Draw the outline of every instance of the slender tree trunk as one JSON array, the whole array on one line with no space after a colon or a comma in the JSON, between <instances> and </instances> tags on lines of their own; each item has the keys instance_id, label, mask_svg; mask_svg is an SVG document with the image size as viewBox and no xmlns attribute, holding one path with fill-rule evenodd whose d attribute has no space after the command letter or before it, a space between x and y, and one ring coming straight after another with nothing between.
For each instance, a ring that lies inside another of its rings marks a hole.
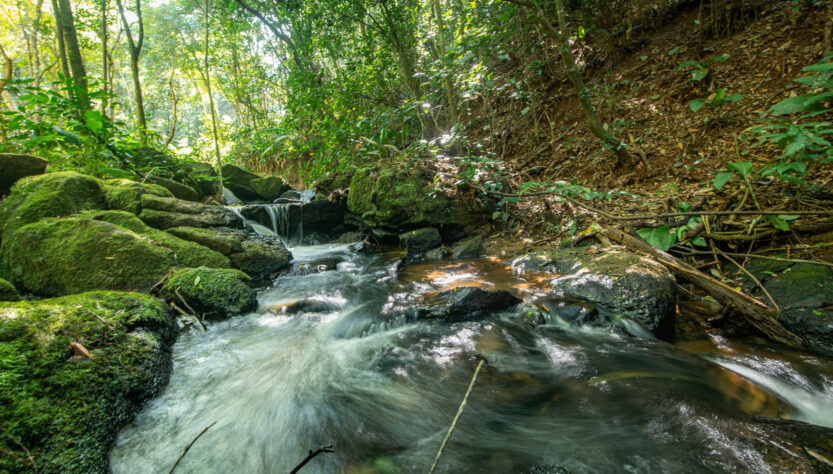
<instances>
[{"instance_id":1,"label":"slender tree trunk","mask_svg":"<svg viewBox=\"0 0 833 474\"><path fill-rule=\"evenodd\" d=\"M86 72L77 37L70 0L58 0L61 20L62 31L69 65L72 75L77 105L81 116L90 108L87 85Z\"/></svg>"},{"instance_id":2,"label":"slender tree trunk","mask_svg":"<svg viewBox=\"0 0 833 474\"><path fill-rule=\"evenodd\" d=\"M109 0L101 0L101 28L102 50L102 85L104 94L101 100L101 114L106 116L108 104L108 64L108 22L107 17L109 4Z\"/></svg>"},{"instance_id":3,"label":"slender tree trunk","mask_svg":"<svg viewBox=\"0 0 833 474\"><path fill-rule=\"evenodd\" d=\"M535 17L542 28L544 33L556 42L566 73L576 92L589 129L604 145L616 154L618 160L617 165L626 171L630 170L633 164L632 160L624 145L620 142L602 126L597 117L590 101L590 95L585 85L575 57L572 52L569 41L566 16L563 0L555 0L560 31L556 30L546 17L537 0L533 0Z\"/></svg>"},{"instance_id":4,"label":"slender tree trunk","mask_svg":"<svg viewBox=\"0 0 833 474\"><path fill-rule=\"evenodd\" d=\"M452 127L458 124L459 120L457 108L457 98L450 72L443 77L443 82L449 109L449 122L448 126ZM445 62L447 53L445 27L441 5L439 0L433 0L433 4L438 31L438 42L440 61Z\"/></svg>"},{"instance_id":5,"label":"slender tree trunk","mask_svg":"<svg viewBox=\"0 0 833 474\"><path fill-rule=\"evenodd\" d=\"M142 144L146 146L148 141L147 134L147 129L145 113L139 73L139 60L143 46L144 36L143 19L141 9L141 0L136 0L136 9L138 32L138 37L135 42L128 22L125 15L123 5L121 0L116 0L126 37L128 41L128 45L130 56L130 66L131 76L134 87L134 100L136 108L136 113Z\"/></svg>"},{"instance_id":6,"label":"slender tree trunk","mask_svg":"<svg viewBox=\"0 0 833 474\"><path fill-rule=\"evenodd\" d=\"M208 93L214 143L216 165L218 176L218 193L216 197L222 202L223 177L221 168L222 164L219 146L217 120L215 106L212 92L210 79L209 58L209 35L210 31L209 16L209 9L208 0L205 0L204 4L205 10L205 40L204 63L206 88Z\"/></svg>"},{"instance_id":7,"label":"slender tree trunk","mask_svg":"<svg viewBox=\"0 0 833 474\"><path fill-rule=\"evenodd\" d=\"M34 34L33 32L32 41L34 57L34 69L35 73L33 77L35 82L34 81L35 88L40 88L40 65L39 42L39 28L42 14L43 0L38 0L36 6L35 18L33 22Z\"/></svg>"},{"instance_id":8,"label":"slender tree trunk","mask_svg":"<svg viewBox=\"0 0 833 474\"><path fill-rule=\"evenodd\" d=\"M0 45L0 54L2 57L4 63L3 68L3 75L1 80L0 78L0 95L2 95L7 84L11 81L13 74L13 63L10 57L6 53L2 45Z\"/></svg>"},{"instance_id":9,"label":"slender tree trunk","mask_svg":"<svg viewBox=\"0 0 833 474\"><path fill-rule=\"evenodd\" d=\"M174 84L174 78L176 69L172 67L171 76L169 82L169 86L171 95L172 103L172 120L169 134L164 146L166 148L171 144L175 135L177 123L177 110L178 98L175 91Z\"/></svg>"},{"instance_id":10,"label":"slender tree trunk","mask_svg":"<svg viewBox=\"0 0 833 474\"><path fill-rule=\"evenodd\" d=\"M828 0L825 10L825 15L826 19L824 28L823 41L823 55L829 54L833 48L833 40L830 38L833 34L833 2Z\"/></svg>"},{"instance_id":11,"label":"slender tree trunk","mask_svg":"<svg viewBox=\"0 0 833 474\"><path fill-rule=\"evenodd\" d=\"M61 67L61 71L64 77L68 79L71 77L65 44L63 34L63 24L59 6L57 0L51 0L53 10L53 14L56 24L56 32L55 34L57 42Z\"/></svg>"}]
</instances>

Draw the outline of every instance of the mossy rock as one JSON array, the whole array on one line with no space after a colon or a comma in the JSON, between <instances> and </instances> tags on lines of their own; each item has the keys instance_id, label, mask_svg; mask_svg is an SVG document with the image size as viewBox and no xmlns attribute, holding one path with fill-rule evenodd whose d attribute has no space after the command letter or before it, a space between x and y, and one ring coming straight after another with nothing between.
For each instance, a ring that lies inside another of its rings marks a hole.
<instances>
[{"instance_id":1,"label":"mossy rock","mask_svg":"<svg viewBox=\"0 0 833 474\"><path fill-rule=\"evenodd\" d=\"M236 197L244 201L251 201L259 198L258 194L251 186L251 181L262 177L234 165L226 164L221 167L225 187L232 191Z\"/></svg>"},{"instance_id":2,"label":"mossy rock","mask_svg":"<svg viewBox=\"0 0 833 474\"><path fill-rule=\"evenodd\" d=\"M16 289L11 283L4 279L0 278L0 301L16 301L19 299L19 295Z\"/></svg>"},{"instance_id":3,"label":"mossy rock","mask_svg":"<svg viewBox=\"0 0 833 474\"><path fill-rule=\"evenodd\" d=\"M256 280L261 280L289 267L292 256L290 252L282 245L278 243L263 243L251 241L242 242L243 252L234 253L230 257L234 267L243 271Z\"/></svg>"},{"instance_id":4,"label":"mossy rock","mask_svg":"<svg viewBox=\"0 0 833 474\"><path fill-rule=\"evenodd\" d=\"M451 253L453 259L467 259L479 257L485 240L479 235L458 243L453 248Z\"/></svg>"},{"instance_id":5,"label":"mossy rock","mask_svg":"<svg viewBox=\"0 0 833 474\"><path fill-rule=\"evenodd\" d=\"M159 177L152 177L147 180L153 184L157 185L168 190L175 198L191 201L197 201L200 197L200 193L192 187L167 178Z\"/></svg>"},{"instance_id":6,"label":"mossy rock","mask_svg":"<svg viewBox=\"0 0 833 474\"><path fill-rule=\"evenodd\" d=\"M213 228L209 229L183 226L167 229L167 232L179 238L200 244L225 255L229 255L235 252L241 252L244 250L242 244L245 238L241 233L228 229L222 228Z\"/></svg>"},{"instance_id":7,"label":"mossy rock","mask_svg":"<svg viewBox=\"0 0 833 474\"><path fill-rule=\"evenodd\" d=\"M238 228L243 227L243 221L231 211L221 206L209 205L192 202L170 197L161 197L145 194L141 201L143 209L139 216L141 220L153 227L164 230L174 227L233 227Z\"/></svg>"},{"instance_id":8,"label":"mossy rock","mask_svg":"<svg viewBox=\"0 0 833 474\"><path fill-rule=\"evenodd\" d=\"M66 216L85 210L106 209L105 195L97 178L69 171L27 177L20 180L13 186L9 197L0 204L0 232L5 235L20 227L34 223L44 218Z\"/></svg>"},{"instance_id":9,"label":"mossy rock","mask_svg":"<svg viewBox=\"0 0 833 474\"><path fill-rule=\"evenodd\" d=\"M278 198L286 191L291 188L278 177L271 176L269 177L252 179L249 183L249 185L258 195L261 198L268 201L272 201Z\"/></svg>"},{"instance_id":10,"label":"mossy rock","mask_svg":"<svg viewBox=\"0 0 833 474\"><path fill-rule=\"evenodd\" d=\"M438 227L447 224L466 226L477 223L482 219L484 210L472 205L465 204L461 201L451 199L441 192L437 192L433 187L433 177L410 167L380 165L373 168L364 168L357 171L351 181L347 202L348 208L351 212L361 218L364 223L372 227L383 227L395 229L428 226Z\"/></svg>"},{"instance_id":11,"label":"mossy rock","mask_svg":"<svg viewBox=\"0 0 833 474\"><path fill-rule=\"evenodd\" d=\"M240 270L216 269L204 267L198 267L179 270L172 274L165 283L164 288L169 300L177 302L180 295L195 310L215 319L226 316L245 313L254 310L257 306L256 292L246 284L251 278Z\"/></svg>"},{"instance_id":12,"label":"mossy rock","mask_svg":"<svg viewBox=\"0 0 833 474\"><path fill-rule=\"evenodd\" d=\"M409 255L413 255L420 254L437 247L441 246L441 237L439 231L433 227L426 227L407 232L399 235L399 240L400 246L406 248Z\"/></svg>"},{"instance_id":13,"label":"mossy rock","mask_svg":"<svg viewBox=\"0 0 833 474\"><path fill-rule=\"evenodd\" d=\"M47 160L35 156L23 154L12 154L0 153L0 196L7 195L14 183L18 180L27 176L38 175L44 173L48 164Z\"/></svg>"},{"instance_id":14,"label":"mossy rock","mask_svg":"<svg viewBox=\"0 0 833 474\"><path fill-rule=\"evenodd\" d=\"M171 367L171 348L177 333L176 322L164 303L148 295L102 291L32 302L5 303L0 309L0 422L4 435L0 439L0 472L32 472L24 445L41 473L71 472L108 473L108 452L120 429L134 417L144 403L161 392L169 378ZM81 345L92 357L75 356L71 342Z\"/></svg>"},{"instance_id":15,"label":"mossy rock","mask_svg":"<svg viewBox=\"0 0 833 474\"><path fill-rule=\"evenodd\" d=\"M139 214L142 208L141 199L143 195L148 194L159 197L173 197L170 191L163 187L153 184L140 183L126 179L113 179L103 181L103 186L106 201L108 209L126 211L135 214Z\"/></svg>"},{"instance_id":16,"label":"mossy rock","mask_svg":"<svg viewBox=\"0 0 833 474\"><path fill-rule=\"evenodd\" d=\"M172 251L176 265L185 267L204 266L215 268L231 268L231 262L225 255L199 243L194 242L189 239L182 239L163 231L148 226L134 215L121 211L86 211L77 216L111 223L123 227L136 233L147 237L156 244Z\"/></svg>"}]
</instances>

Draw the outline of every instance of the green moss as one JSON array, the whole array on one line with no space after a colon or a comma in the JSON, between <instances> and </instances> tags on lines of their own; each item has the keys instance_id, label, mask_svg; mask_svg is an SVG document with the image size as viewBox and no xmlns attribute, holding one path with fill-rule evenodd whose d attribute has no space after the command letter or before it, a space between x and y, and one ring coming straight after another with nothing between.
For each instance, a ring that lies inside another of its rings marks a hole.
<instances>
[{"instance_id":1,"label":"green moss","mask_svg":"<svg viewBox=\"0 0 833 474\"><path fill-rule=\"evenodd\" d=\"M153 184L146 184L124 179L111 179L103 182L103 187L105 194L106 202L109 209L127 211L137 215L142 210L141 197L146 194L161 197L172 197L171 192L161 186Z\"/></svg>"},{"instance_id":2,"label":"green moss","mask_svg":"<svg viewBox=\"0 0 833 474\"><path fill-rule=\"evenodd\" d=\"M175 263L172 252L147 238L117 225L87 218L71 217L62 219L49 218L21 227L10 235L5 235L1 246L0 267L17 287L39 295L52 296L83 292L95 289L115 289L147 292L151 286L160 280Z\"/></svg>"},{"instance_id":3,"label":"green moss","mask_svg":"<svg viewBox=\"0 0 833 474\"><path fill-rule=\"evenodd\" d=\"M107 472L109 448L121 427L133 417L143 402L156 395L167 382L171 368L170 349L176 334L175 320L161 301L146 295L115 292L93 292L77 295L34 302L6 303L0 310L0 424L6 436L0 437L0 449L14 456L0 456L0 472L31 472L23 446L31 453L39 472ZM75 357L70 342L79 343L91 353L91 358Z\"/></svg>"},{"instance_id":4,"label":"green moss","mask_svg":"<svg viewBox=\"0 0 833 474\"><path fill-rule=\"evenodd\" d=\"M179 238L200 244L225 255L230 255L231 253L243 251L242 242L244 240L243 236L233 231L226 231L215 229L208 229L183 226L167 229L167 232Z\"/></svg>"},{"instance_id":5,"label":"green moss","mask_svg":"<svg viewBox=\"0 0 833 474\"><path fill-rule=\"evenodd\" d=\"M357 170L350 182L348 197L348 209L355 214L361 216L374 210L373 203L373 193L376 181L376 177L373 172L373 168L363 168Z\"/></svg>"},{"instance_id":6,"label":"green moss","mask_svg":"<svg viewBox=\"0 0 833 474\"><path fill-rule=\"evenodd\" d=\"M102 209L106 207L105 196L97 179L89 176L67 171L51 173L21 179L14 185L8 198L0 204L0 232L6 234L22 226L36 222L42 218L65 216L89 209Z\"/></svg>"},{"instance_id":7,"label":"green moss","mask_svg":"<svg viewBox=\"0 0 833 474\"><path fill-rule=\"evenodd\" d=\"M15 288L11 283L4 279L0 278L0 301L15 301L19 299L19 296Z\"/></svg>"},{"instance_id":8,"label":"green moss","mask_svg":"<svg viewBox=\"0 0 833 474\"><path fill-rule=\"evenodd\" d=\"M257 305L256 292L245 283L251 280L249 276L238 270L223 270L200 267L179 270L172 274L165 283L164 289L172 301L178 301L179 294L197 311L204 313L213 313L219 316L224 316L228 314L238 314L253 310Z\"/></svg>"},{"instance_id":9,"label":"green moss","mask_svg":"<svg viewBox=\"0 0 833 474\"><path fill-rule=\"evenodd\" d=\"M190 267L202 265L214 268L228 268L232 265L227 257L203 245L179 238L166 232L148 226L132 214L121 211L88 211L77 216L111 223L123 227L136 233L147 237L154 243L173 252L176 265L184 267Z\"/></svg>"}]
</instances>

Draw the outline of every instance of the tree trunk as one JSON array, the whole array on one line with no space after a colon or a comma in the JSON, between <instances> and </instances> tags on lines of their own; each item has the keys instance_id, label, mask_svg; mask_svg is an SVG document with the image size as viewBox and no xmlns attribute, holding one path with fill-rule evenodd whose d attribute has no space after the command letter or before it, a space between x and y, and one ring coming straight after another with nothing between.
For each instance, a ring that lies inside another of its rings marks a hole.
<instances>
[{"instance_id":1,"label":"tree trunk","mask_svg":"<svg viewBox=\"0 0 833 474\"><path fill-rule=\"evenodd\" d=\"M459 120L457 108L457 98L451 75L447 74L443 79L443 82L449 109L449 128L453 127L458 124ZM446 58L446 45L445 28L442 9L439 0L433 0L433 5L438 31L438 42L440 61L444 62Z\"/></svg>"},{"instance_id":2,"label":"tree trunk","mask_svg":"<svg viewBox=\"0 0 833 474\"><path fill-rule=\"evenodd\" d=\"M2 45L0 45L0 56L1 54L4 63L3 70L3 76L0 80L0 95L2 95L5 88L7 84L11 81L13 74L13 63L10 57L8 57Z\"/></svg>"},{"instance_id":3,"label":"tree trunk","mask_svg":"<svg viewBox=\"0 0 833 474\"><path fill-rule=\"evenodd\" d=\"M135 42L131 30L124 12L124 8L121 0L116 0L126 37L128 41L128 45L130 56L130 68L131 76L134 88L134 100L136 109L136 113L140 134L142 144L146 146L148 142L147 135L147 129L145 113L139 73L139 60L143 46L144 36L143 19L141 9L141 0L136 0L136 10L138 30L138 37Z\"/></svg>"},{"instance_id":4,"label":"tree trunk","mask_svg":"<svg viewBox=\"0 0 833 474\"><path fill-rule=\"evenodd\" d=\"M175 135L177 123L177 108L178 98L175 91L174 84L174 75L176 70L172 68L171 76L169 82L169 86L171 95L172 103L172 120L169 134L164 146L166 148L171 144Z\"/></svg>"},{"instance_id":5,"label":"tree trunk","mask_svg":"<svg viewBox=\"0 0 833 474\"><path fill-rule=\"evenodd\" d=\"M216 164L218 179L218 193L216 197L222 202L223 196L222 197L223 181L221 164L221 157L219 147L217 120L214 101L211 87L209 63L209 35L210 31L208 1L210 0L205 0L204 6L205 8L205 40L204 63L206 88L208 93L213 135Z\"/></svg>"},{"instance_id":6,"label":"tree trunk","mask_svg":"<svg viewBox=\"0 0 833 474\"><path fill-rule=\"evenodd\" d=\"M546 17L537 0L533 0L535 18L541 26L545 34L555 41L567 75L576 92L589 129L603 144L607 148L614 152L617 157L617 167L621 167L624 171L629 171L633 165L632 159L626 149L625 145L621 143L600 124L590 100L590 95L585 85L575 57L572 52L567 31L567 23L563 0L555 0L560 31L556 30Z\"/></svg>"},{"instance_id":7,"label":"tree trunk","mask_svg":"<svg viewBox=\"0 0 833 474\"><path fill-rule=\"evenodd\" d=\"M66 50L66 54L74 85L74 93L80 116L83 117L84 113L90 108L86 75L86 71L81 53L71 7L70 0L58 0L61 22L62 33Z\"/></svg>"},{"instance_id":8,"label":"tree trunk","mask_svg":"<svg viewBox=\"0 0 833 474\"><path fill-rule=\"evenodd\" d=\"M108 99L107 95L108 91L108 28L107 16L109 3L109 0L101 0L101 28L102 50L102 86L104 94L101 100L101 106L100 111L103 116L107 116Z\"/></svg>"},{"instance_id":9,"label":"tree trunk","mask_svg":"<svg viewBox=\"0 0 833 474\"><path fill-rule=\"evenodd\" d=\"M55 35L57 41L62 74L67 79L71 78L70 74L69 65L67 57L66 47L63 35L63 24L59 6L58 5L57 0L51 0L56 26L56 31Z\"/></svg>"},{"instance_id":10,"label":"tree trunk","mask_svg":"<svg viewBox=\"0 0 833 474\"><path fill-rule=\"evenodd\" d=\"M40 65L39 42L39 29L42 12L43 0L38 0L36 6L35 17L33 23L32 47L33 51L33 66L34 74L33 76L35 88L40 88Z\"/></svg>"}]
</instances>

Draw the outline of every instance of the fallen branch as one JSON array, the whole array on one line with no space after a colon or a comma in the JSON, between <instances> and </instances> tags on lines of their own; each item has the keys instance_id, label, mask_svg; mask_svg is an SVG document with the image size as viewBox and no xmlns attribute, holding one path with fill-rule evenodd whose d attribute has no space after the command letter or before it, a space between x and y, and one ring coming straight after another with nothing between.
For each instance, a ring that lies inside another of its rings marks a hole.
<instances>
[{"instance_id":1,"label":"fallen branch","mask_svg":"<svg viewBox=\"0 0 833 474\"><path fill-rule=\"evenodd\" d=\"M776 314L780 313L780 308L775 300L769 292L760 281L757 277L756 277L750 272L742 265L735 260L730 256L723 252L718 248L715 247L715 251L728 260L736 266L751 279L755 282L755 283L767 297L772 304L772 308Z\"/></svg>"},{"instance_id":2,"label":"fallen branch","mask_svg":"<svg viewBox=\"0 0 833 474\"><path fill-rule=\"evenodd\" d=\"M484 364L484 360L480 359L471 380L467 390L449 429L444 439L443 440L438 452L428 474L432 474L436 468L443 451L449 440L452 434L457 422L461 415L471 393L479 372Z\"/></svg>"},{"instance_id":3,"label":"fallen branch","mask_svg":"<svg viewBox=\"0 0 833 474\"><path fill-rule=\"evenodd\" d=\"M801 263L832 267L833 269L833 263L815 260L798 259L774 257L756 254L746 254L726 252L722 252L720 253L730 257L749 258L754 258L787 263ZM683 252L687 255L711 255L711 252L687 249Z\"/></svg>"},{"instance_id":4,"label":"fallen branch","mask_svg":"<svg viewBox=\"0 0 833 474\"><path fill-rule=\"evenodd\" d=\"M803 347L803 342L799 337L781 325L777 318L777 313L760 301L750 296L736 290L680 260L662 251L655 248L643 240L618 229L608 227L604 229L604 233L611 239L633 250L650 256L676 274L702 289L724 304L732 304L751 324L773 340L780 342L792 347Z\"/></svg>"},{"instance_id":5,"label":"fallen branch","mask_svg":"<svg viewBox=\"0 0 833 474\"><path fill-rule=\"evenodd\" d=\"M215 421L202 430L184 449L168 473L169 474L173 473L177 466L186 454L197 440L206 432L213 426L218 422Z\"/></svg>"},{"instance_id":6,"label":"fallen branch","mask_svg":"<svg viewBox=\"0 0 833 474\"><path fill-rule=\"evenodd\" d=\"M299 463L289 474L295 474L312 459L320 454L325 453L334 453L333 445L332 443L325 446L319 447L316 451L310 450L306 458Z\"/></svg>"}]
</instances>

